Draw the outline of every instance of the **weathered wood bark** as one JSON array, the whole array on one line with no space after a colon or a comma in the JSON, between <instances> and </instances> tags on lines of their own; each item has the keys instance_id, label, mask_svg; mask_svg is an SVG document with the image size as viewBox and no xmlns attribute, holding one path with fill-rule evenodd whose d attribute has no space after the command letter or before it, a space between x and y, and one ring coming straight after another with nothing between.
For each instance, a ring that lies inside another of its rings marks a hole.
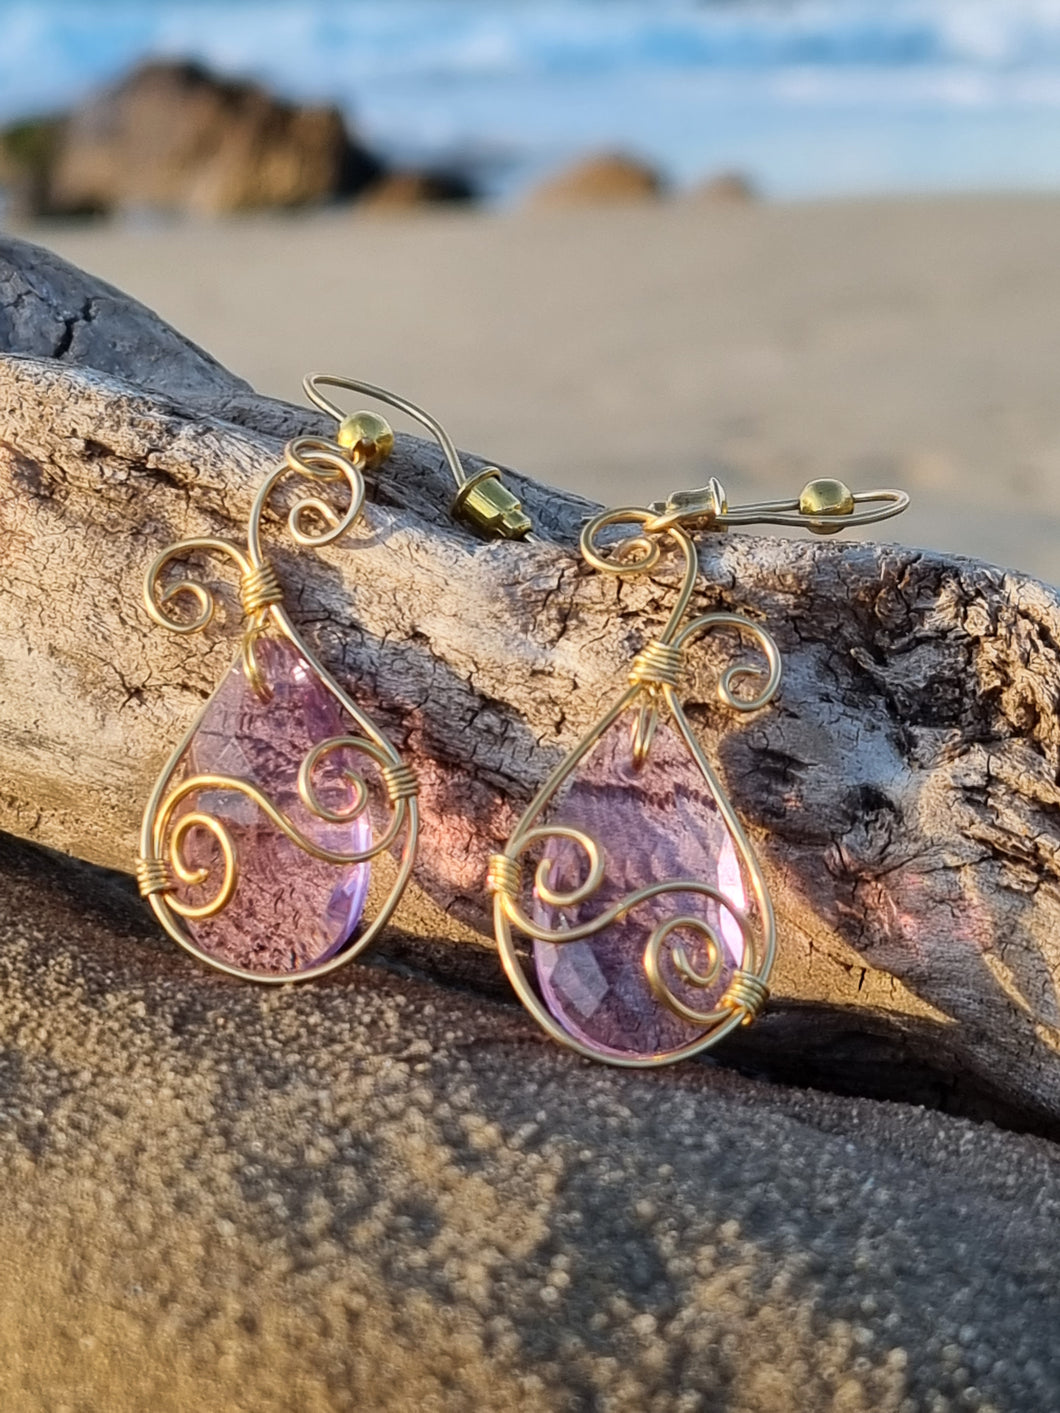
<instances>
[{"instance_id":1,"label":"weathered wood bark","mask_svg":"<svg viewBox=\"0 0 1060 1413\"><path fill-rule=\"evenodd\" d=\"M862 1065L898 1046L907 1056L1047 1123L1060 1117L1060 894L1058 887L1060 605L1052 589L981 564L890 546L796 542L736 534L705 540L699 609L736 608L769 624L784 656L786 677L778 705L738 724L713 704L718 656L699 648L691 711L763 858L777 907L782 947L773 1009L741 1045L752 1058L780 1045L814 1048L824 1033ZM115 868L130 869L141 803L168 750L230 661L237 600L226 598L228 627L188 641L157 630L139 607L143 569L160 547L189 533L241 537L254 490L288 435L324 427L312 413L260 398L141 307L42 252L9 240L0 251L0 598L0 829ZM295 614L339 679L354 688L422 774L425 827L417 879L440 913L404 917L414 931L458 917L474 932L447 929L454 944L489 934L483 868L537 782L611 699L634 652L664 621L676 581L665 565L653 579L619 584L586 571L573 548L586 503L513 474L543 539L535 545L480 544L448 519L448 476L430 445L402 437L396 457L375 478L366 515L370 530L317 554L293 551L276 528L273 553Z\"/></svg>"}]
</instances>

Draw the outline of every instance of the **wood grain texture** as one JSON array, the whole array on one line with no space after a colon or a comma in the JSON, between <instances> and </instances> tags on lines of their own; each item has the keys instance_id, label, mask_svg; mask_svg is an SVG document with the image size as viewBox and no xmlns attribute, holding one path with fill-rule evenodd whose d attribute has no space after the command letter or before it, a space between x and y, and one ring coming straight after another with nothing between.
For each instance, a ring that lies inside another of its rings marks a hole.
<instances>
[{"instance_id":1,"label":"wood grain texture","mask_svg":"<svg viewBox=\"0 0 1060 1413\"><path fill-rule=\"evenodd\" d=\"M1053 589L982 564L895 547L738 535L705 538L698 610L735 609L767 624L783 652L786 676L776 704L736 723L715 702L721 649L695 648L690 711L761 854L778 911L781 945L774 1010L740 1043L750 1055L826 1035L864 1038L863 1060L879 1045L1049 1124L1060 1115L1060 894L1057 889L1060 605ZM153 627L139 604L144 567L164 544L192 533L241 537L255 488L291 433L326 429L313 413L261 398L142 307L32 246L0 241L0 662L0 829L107 866L130 870L141 804L167 753L231 660L238 628L234 585L223 591L224 623L184 640ZM376 716L422 774L425 827L417 879L434 906L474 931L452 931L454 945L487 937L484 867L540 779L614 696L634 652L661 626L675 594L676 570L664 563L654 578L618 584L587 571L573 547L587 503L512 473L543 538L535 545L482 544L448 519L449 479L434 448L404 436L393 459L372 481L364 531L319 553L296 550L274 524L270 544L294 616L335 674Z\"/></svg>"}]
</instances>

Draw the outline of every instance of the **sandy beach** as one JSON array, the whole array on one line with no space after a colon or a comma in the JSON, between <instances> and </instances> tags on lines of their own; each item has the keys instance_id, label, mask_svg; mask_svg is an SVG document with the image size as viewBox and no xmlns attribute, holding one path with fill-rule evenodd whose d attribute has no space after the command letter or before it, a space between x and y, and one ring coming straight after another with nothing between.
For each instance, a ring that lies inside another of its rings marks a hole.
<instances>
[{"instance_id":1,"label":"sandy beach","mask_svg":"<svg viewBox=\"0 0 1060 1413\"><path fill-rule=\"evenodd\" d=\"M637 503L718 474L734 501L796 492L811 475L839 475L858 488L884 484L908 488L915 504L892 533L906 543L972 554L1055 581L1060 580L1060 427L1055 374L1060 348L1060 198L1001 196L727 206L688 198L624 209L437 213L398 218L336 210L310 215L148 228L47 226L21 232L142 299L264 392L297 401L303 372L329 368L399 389L440 416L461 446L604 501Z\"/></svg>"}]
</instances>

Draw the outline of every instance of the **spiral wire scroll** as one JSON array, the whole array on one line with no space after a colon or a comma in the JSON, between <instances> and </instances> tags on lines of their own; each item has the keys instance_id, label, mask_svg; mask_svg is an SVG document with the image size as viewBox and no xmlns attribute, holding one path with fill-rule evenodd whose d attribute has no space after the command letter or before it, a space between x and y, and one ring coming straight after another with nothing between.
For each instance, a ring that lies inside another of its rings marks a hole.
<instances>
[{"instance_id":1,"label":"spiral wire scroll","mask_svg":"<svg viewBox=\"0 0 1060 1413\"><path fill-rule=\"evenodd\" d=\"M319 547L335 542L354 525L362 509L366 488L361 464L336 444L306 435L286 444L283 462L270 472L257 492L249 516L246 550L224 539L200 536L176 542L158 555L147 570L143 599L151 619L172 631L186 635L206 629L217 612L217 596L208 585L187 577L164 584L167 569L190 554L219 554L234 560L240 574L240 598L246 622L241 642L242 667L252 688L264 702L271 697L255 646L271 628L291 642L362 734L334 737L315 745L301 761L297 780L298 798L309 815L325 824L349 824L368 808L370 791L366 778L343 763L340 773L353 798L338 809L323 804L313 779L324 758L346 750L368 757L378 770L393 816L370 849L346 852L327 849L309 837L251 781L206 773L187 778L167 794L170 781L198 726L198 717L172 755L145 809L137 871L141 890L172 937L200 959L229 973L265 982L317 976L334 969L367 947L392 913L410 874L418 829L417 778L378 729L336 683L301 638L284 609L281 584L261 545L261 522L279 481L292 474L323 486L345 482L350 502L341 514L320 494L303 494L285 516L290 535L300 546ZM231 902L239 882L239 863L234 839L223 821L199 809L174 818L178 806L205 790L235 791L245 797L287 838L308 855L340 867L364 863L389 850L403 832L405 837L398 877L377 915L355 942L328 960L288 977L246 971L200 949L182 923L213 917ZM210 899L193 905L176 897L175 886L200 887L208 883L208 871L188 863L184 846L195 829L212 836L224 870ZM181 603L191 606L190 618L173 612Z\"/></svg>"},{"instance_id":2,"label":"spiral wire scroll","mask_svg":"<svg viewBox=\"0 0 1060 1413\"><path fill-rule=\"evenodd\" d=\"M504 850L491 859L489 879L502 962L521 999L545 1030L569 1048L613 1064L642 1067L680 1060L715 1043L737 1025L750 1023L764 1006L775 952L775 927L772 908L759 863L720 782L690 726L677 694L686 664L686 644L704 632L730 628L752 638L765 659L765 670L755 661L741 660L727 667L717 683L718 698L728 709L743 713L759 710L771 701L780 683L781 663L776 643L764 628L739 614L718 612L698 616L682 626L694 592L699 563L694 543L681 525L672 524L657 533L644 531L653 514L639 508L623 508L598 515L583 530L581 545L586 562L601 572L625 576L649 573L661 560L660 534L668 535L684 555L685 569L677 600L662 633L637 654L631 666L628 688L547 779L529 805ZM661 712L669 715L698 767L740 855L755 896L758 926L718 888L690 879L652 883L626 895L576 925L553 929L528 917L520 902L524 855L535 846L565 838L583 852L585 865L582 881L564 892L552 886L552 860L543 856L535 867L534 892L541 903L558 911L579 908L598 893L606 876L606 856L601 844L582 829L538 822L546 807L609 728L628 711L634 711L632 745L634 764L641 767L647 758ZM717 931L701 917L684 914L664 919L652 928L643 955L644 973L659 1003L703 1034L674 1050L646 1057L617 1056L594 1048L573 1037L550 1013L530 983L513 941L513 929L537 941L559 946L593 937L652 899L673 895L698 896L724 910L739 929L743 955L718 1003L708 1010L697 1009L674 992L664 973L663 959L667 954L678 976L692 989L716 987L722 968L722 943ZM610 527L640 525L642 533L622 540L610 550L599 537ZM692 964L679 934L696 934L707 961L702 970ZM738 690L753 679L764 679L751 695Z\"/></svg>"}]
</instances>

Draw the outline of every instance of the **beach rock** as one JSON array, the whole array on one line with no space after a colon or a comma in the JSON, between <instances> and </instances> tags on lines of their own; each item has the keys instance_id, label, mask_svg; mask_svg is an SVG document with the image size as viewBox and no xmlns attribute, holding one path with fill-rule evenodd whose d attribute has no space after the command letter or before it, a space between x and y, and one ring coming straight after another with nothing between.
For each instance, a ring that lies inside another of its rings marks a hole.
<instances>
[{"instance_id":1,"label":"beach rock","mask_svg":"<svg viewBox=\"0 0 1060 1413\"><path fill-rule=\"evenodd\" d=\"M348 134L342 114L335 107L301 107L283 102L254 83L221 79L195 63L148 63L75 109L58 128L54 146L41 165L44 173L37 214L69 214L87 211L148 210L215 215L268 207L294 207L355 194L382 176L383 164Z\"/></svg>"},{"instance_id":2,"label":"beach rock","mask_svg":"<svg viewBox=\"0 0 1060 1413\"><path fill-rule=\"evenodd\" d=\"M719 173L709 178L693 191L692 195L699 199L719 203L743 204L757 200L758 192L753 182L745 175L736 171Z\"/></svg>"},{"instance_id":3,"label":"beach rock","mask_svg":"<svg viewBox=\"0 0 1060 1413\"><path fill-rule=\"evenodd\" d=\"M439 170L397 170L386 174L368 188L358 200L357 209L385 213L400 213L443 204L466 204L474 201L478 194L474 183L462 173Z\"/></svg>"},{"instance_id":4,"label":"beach rock","mask_svg":"<svg viewBox=\"0 0 1060 1413\"><path fill-rule=\"evenodd\" d=\"M542 182L530 195L530 205L541 207L585 206L619 204L655 200L664 192L665 180L658 169L630 155L619 153L606 153L584 158Z\"/></svg>"},{"instance_id":5,"label":"beach rock","mask_svg":"<svg viewBox=\"0 0 1060 1413\"><path fill-rule=\"evenodd\" d=\"M65 119L61 116L52 115L22 121L0 128L0 187L4 194L7 214L21 220L29 220L48 212L51 174L65 131Z\"/></svg>"}]
</instances>

